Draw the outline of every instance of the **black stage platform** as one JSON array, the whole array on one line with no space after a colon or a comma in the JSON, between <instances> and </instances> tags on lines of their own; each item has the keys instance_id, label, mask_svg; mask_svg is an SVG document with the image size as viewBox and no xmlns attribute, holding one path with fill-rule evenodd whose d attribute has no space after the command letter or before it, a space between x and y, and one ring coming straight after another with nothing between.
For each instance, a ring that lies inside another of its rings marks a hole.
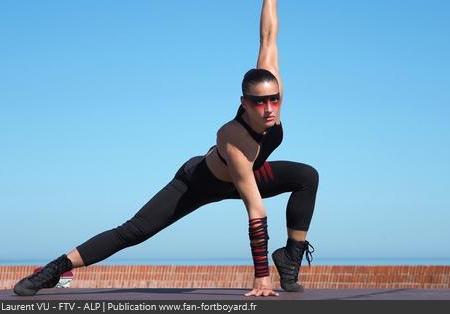
<instances>
[{"instance_id":1,"label":"black stage platform","mask_svg":"<svg viewBox=\"0 0 450 314\"><path fill-rule=\"evenodd\" d=\"M78 288L55 288L40 290L35 296L29 297L22 297L15 295L12 290L0 290L0 300L116 300L450 300L450 289L307 289L302 293L290 293L280 290L276 290L281 294L277 297L247 297L242 294L249 292L249 289L200 289L196 288L188 289L129 288L96 289Z\"/></svg>"}]
</instances>

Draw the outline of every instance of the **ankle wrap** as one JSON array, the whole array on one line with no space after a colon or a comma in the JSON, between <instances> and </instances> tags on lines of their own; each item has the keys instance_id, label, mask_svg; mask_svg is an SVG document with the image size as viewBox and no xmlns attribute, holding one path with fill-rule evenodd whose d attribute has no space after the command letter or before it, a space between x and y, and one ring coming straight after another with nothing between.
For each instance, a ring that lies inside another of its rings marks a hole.
<instances>
[{"instance_id":1,"label":"ankle wrap","mask_svg":"<svg viewBox=\"0 0 450 314\"><path fill-rule=\"evenodd\" d=\"M262 218L255 218L249 220L249 235L252 254L254 265L255 273L255 277L262 277L269 276L268 257L267 258L268 250L268 240L269 238L267 228L267 216Z\"/></svg>"},{"instance_id":2,"label":"ankle wrap","mask_svg":"<svg viewBox=\"0 0 450 314\"><path fill-rule=\"evenodd\" d=\"M297 241L293 239L289 238L287 240L286 247L287 251L291 258L295 261L296 261L300 266L302 261L304 254L306 255L306 259L310 267L312 259L312 254L314 251L314 247L307 241Z\"/></svg>"},{"instance_id":3,"label":"ankle wrap","mask_svg":"<svg viewBox=\"0 0 450 314\"><path fill-rule=\"evenodd\" d=\"M60 274L62 274L67 271L72 270L73 266L71 260L66 256L68 255L64 254L62 255L52 262L53 263L56 265L57 272Z\"/></svg>"}]
</instances>

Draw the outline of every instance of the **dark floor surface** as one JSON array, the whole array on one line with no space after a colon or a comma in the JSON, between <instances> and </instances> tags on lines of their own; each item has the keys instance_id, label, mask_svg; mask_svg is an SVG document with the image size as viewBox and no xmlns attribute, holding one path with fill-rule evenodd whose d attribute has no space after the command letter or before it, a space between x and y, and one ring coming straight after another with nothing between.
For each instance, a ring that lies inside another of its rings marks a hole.
<instances>
[{"instance_id":1,"label":"dark floor surface","mask_svg":"<svg viewBox=\"0 0 450 314\"><path fill-rule=\"evenodd\" d=\"M279 290L279 297L245 297L243 294L249 291L248 289L198 289L198 288L186 289L131 288L96 289L78 288L54 288L40 290L35 296L29 297L22 297L15 295L12 290L0 290L0 300L450 300L450 289L307 289L302 293L290 293Z\"/></svg>"}]
</instances>

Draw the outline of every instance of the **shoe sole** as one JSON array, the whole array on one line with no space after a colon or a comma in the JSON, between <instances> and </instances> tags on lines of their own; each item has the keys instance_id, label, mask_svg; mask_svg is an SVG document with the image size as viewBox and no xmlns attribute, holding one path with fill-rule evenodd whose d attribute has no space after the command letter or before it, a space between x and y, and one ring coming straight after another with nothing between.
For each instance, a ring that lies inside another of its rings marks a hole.
<instances>
[{"instance_id":1,"label":"shoe sole","mask_svg":"<svg viewBox=\"0 0 450 314\"><path fill-rule=\"evenodd\" d=\"M15 294L19 295L20 296L32 296L36 294L39 290L46 288L51 288L55 287L58 283L60 279L60 277L58 277L49 285L51 286L46 286L39 289L32 289L23 287L22 283L28 279L25 278L20 281L15 285L13 290Z\"/></svg>"},{"instance_id":2,"label":"shoe sole","mask_svg":"<svg viewBox=\"0 0 450 314\"><path fill-rule=\"evenodd\" d=\"M35 290L29 289L21 287L16 285L14 288L14 293L20 296L32 296L36 294L38 292Z\"/></svg>"}]
</instances>

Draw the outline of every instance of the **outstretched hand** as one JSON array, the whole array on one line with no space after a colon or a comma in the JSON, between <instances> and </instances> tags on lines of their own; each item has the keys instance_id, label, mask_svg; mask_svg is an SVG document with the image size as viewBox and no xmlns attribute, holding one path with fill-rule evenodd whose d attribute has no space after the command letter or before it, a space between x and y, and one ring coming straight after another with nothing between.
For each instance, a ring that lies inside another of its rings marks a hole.
<instances>
[{"instance_id":1,"label":"outstretched hand","mask_svg":"<svg viewBox=\"0 0 450 314\"><path fill-rule=\"evenodd\" d=\"M279 296L279 293L275 292L272 288L271 278L268 276L264 277L254 278L253 289L249 292L243 295L247 296Z\"/></svg>"}]
</instances>

